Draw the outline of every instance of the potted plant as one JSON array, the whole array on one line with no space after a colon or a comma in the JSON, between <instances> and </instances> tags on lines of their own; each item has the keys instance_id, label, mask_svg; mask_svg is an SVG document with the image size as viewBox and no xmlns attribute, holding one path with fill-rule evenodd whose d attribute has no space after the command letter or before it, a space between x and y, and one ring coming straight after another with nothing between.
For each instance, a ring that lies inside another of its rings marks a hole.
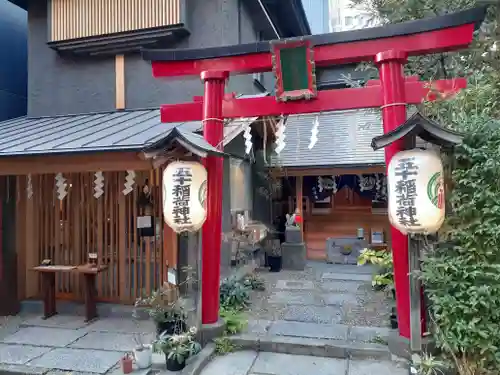
<instances>
[{"instance_id":1,"label":"potted plant","mask_svg":"<svg viewBox=\"0 0 500 375\"><path fill-rule=\"evenodd\" d=\"M142 340L142 334L134 334L134 341L136 342L136 346L133 352L134 357L136 364L139 369L145 369L150 367L152 362L152 345L145 345Z\"/></svg>"},{"instance_id":2,"label":"potted plant","mask_svg":"<svg viewBox=\"0 0 500 375\"><path fill-rule=\"evenodd\" d=\"M124 374L128 374L132 372L133 370L133 358L128 352L123 358L122 356L121 362L122 370Z\"/></svg>"},{"instance_id":3,"label":"potted plant","mask_svg":"<svg viewBox=\"0 0 500 375\"><path fill-rule=\"evenodd\" d=\"M281 271L282 263L282 252L281 245L279 240L274 240L273 242L272 240L272 245L270 253L270 255L268 255L268 263L270 268L270 272L279 272Z\"/></svg>"},{"instance_id":4,"label":"potted plant","mask_svg":"<svg viewBox=\"0 0 500 375\"><path fill-rule=\"evenodd\" d=\"M188 332L170 335L165 332L163 332L154 344L156 348L165 354L167 371L181 371L186 365L186 360L191 357L199 353L201 349L201 345L195 340L196 331L196 327L191 327Z\"/></svg>"},{"instance_id":5,"label":"potted plant","mask_svg":"<svg viewBox=\"0 0 500 375\"><path fill-rule=\"evenodd\" d=\"M186 322L187 318L187 314L184 307L184 299L177 297L178 293L176 288L167 283L165 283L162 287L147 297L140 298L136 301L135 306L136 308L145 307L149 315L156 325L157 336L166 331L169 334L177 334L187 331L187 326Z\"/></svg>"},{"instance_id":6,"label":"potted plant","mask_svg":"<svg viewBox=\"0 0 500 375\"><path fill-rule=\"evenodd\" d=\"M350 245L343 245L345 246L341 246L340 250L341 254L346 255L346 256L351 254L352 252L352 246Z\"/></svg>"}]
</instances>

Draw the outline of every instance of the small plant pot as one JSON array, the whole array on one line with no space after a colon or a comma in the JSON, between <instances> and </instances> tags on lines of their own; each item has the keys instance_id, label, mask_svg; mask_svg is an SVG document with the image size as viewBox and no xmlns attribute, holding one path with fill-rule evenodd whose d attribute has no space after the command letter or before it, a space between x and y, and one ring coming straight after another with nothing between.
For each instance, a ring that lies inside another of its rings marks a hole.
<instances>
[{"instance_id":1,"label":"small plant pot","mask_svg":"<svg viewBox=\"0 0 500 375\"><path fill-rule=\"evenodd\" d=\"M157 335L159 335L165 332L170 335L174 334L178 334L182 333L187 332L187 324L183 321L167 321L163 322L158 322L156 323L156 327Z\"/></svg>"},{"instance_id":2,"label":"small plant pot","mask_svg":"<svg viewBox=\"0 0 500 375\"><path fill-rule=\"evenodd\" d=\"M134 350L134 356L136 364L139 369L145 369L151 367L152 361L152 348L148 346L142 348Z\"/></svg>"},{"instance_id":3,"label":"small plant pot","mask_svg":"<svg viewBox=\"0 0 500 375\"><path fill-rule=\"evenodd\" d=\"M124 357L121 361L122 370L124 374L128 374L132 373L133 369L133 359L128 357Z\"/></svg>"},{"instance_id":4,"label":"small plant pot","mask_svg":"<svg viewBox=\"0 0 500 375\"><path fill-rule=\"evenodd\" d=\"M166 354L166 369L169 371L174 371L172 372L180 371L185 368L186 364L186 362L184 361L180 363L174 358L168 358Z\"/></svg>"},{"instance_id":5,"label":"small plant pot","mask_svg":"<svg viewBox=\"0 0 500 375\"><path fill-rule=\"evenodd\" d=\"M268 256L268 263L270 268L270 272L280 272L282 267L282 257L280 256Z\"/></svg>"}]
</instances>

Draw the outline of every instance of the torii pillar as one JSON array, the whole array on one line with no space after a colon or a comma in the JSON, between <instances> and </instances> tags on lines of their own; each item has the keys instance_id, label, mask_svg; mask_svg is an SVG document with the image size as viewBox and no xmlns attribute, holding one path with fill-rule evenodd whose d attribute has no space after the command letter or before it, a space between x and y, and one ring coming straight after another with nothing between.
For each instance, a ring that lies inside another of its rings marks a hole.
<instances>
[{"instance_id":1,"label":"torii pillar","mask_svg":"<svg viewBox=\"0 0 500 375\"><path fill-rule=\"evenodd\" d=\"M432 82L432 88L425 82L418 81L418 77L404 77L403 68L408 56L445 52L467 48L472 41L474 32L484 20L487 8L481 7L428 19L355 31L310 36L303 38L199 49L173 50L143 50L143 59L152 61L153 77L200 76L206 88L203 100L196 98L193 102L161 106L162 122L204 121L204 135L210 144L221 147L223 135L223 118L273 116L366 108L381 108L384 133L390 132L406 121L406 106L419 104L425 99L431 99L437 95L430 91L455 92L466 86L466 79L453 79ZM202 323L209 326L218 320L221 232L222 183L222 162L207 158L206 164L208 172L208 217L203 229L202 284ZM370 81L362 88L316 91L315 67L324 67L372 60L378 65L380 80ZM399 329L400 335L406 338L410 338L410 309L408 271L408 250L406 236L393 228L391 232ZM266 97L241 99L223 95L223 87L228 75L274 71L276 76L276 97ZM404 148L402 144L396 142L386 149L385 159L387 166L393 155ZM280 50L294 48L290 53L281 54Z\"/></svg>"}]
</instances>

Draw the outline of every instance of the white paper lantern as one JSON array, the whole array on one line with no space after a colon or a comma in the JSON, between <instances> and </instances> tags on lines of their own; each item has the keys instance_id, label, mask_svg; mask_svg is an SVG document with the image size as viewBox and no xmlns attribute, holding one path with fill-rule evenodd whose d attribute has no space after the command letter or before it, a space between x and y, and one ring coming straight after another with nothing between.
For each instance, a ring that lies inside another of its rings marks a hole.
<instances>
[{"instance_id":1,"label":"white paper lantern","mask_svg":"<svg viewBox=\"0 0 500 375\"><path fill-rule=\"evenodd\" d=\"M416 149L396 153L390 162L388 170L388 182L389 200L388 204L389 218L392 225L403 233L436 233L442 225L445 217L445 204L443 174L443 166L439 155L435 151Z\"/></svg>"},{"instance_id":2,"label":"white paper lantern","mask_svg":"<svg viewBox=\"0 0 500 375\"><path fill-rule=\"evenodd\" d=\"M206 220L206 211L205 202L206 198L207 172L203 165L197 162L183 162L179 161L170 163L165 170L163 174L163 206L164 220L174 231L178 233L186 231L191 232L199 230Z\"/></svg>"}]
</instances>

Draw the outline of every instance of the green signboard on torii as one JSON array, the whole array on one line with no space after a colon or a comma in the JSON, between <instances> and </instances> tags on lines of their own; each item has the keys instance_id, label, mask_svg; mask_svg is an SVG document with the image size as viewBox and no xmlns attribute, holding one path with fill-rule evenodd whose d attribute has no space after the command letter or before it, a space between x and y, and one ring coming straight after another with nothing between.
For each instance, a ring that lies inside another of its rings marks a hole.
<instances>
[{"instance_id":1,"label":"green signboard on torii","mask_svg":"<svg viewBox=\"0 0 500 375\"><path fill-rule=\"evenodd\" d=\"M317 91L315 70L315 66L311 41L306 39L297 40L273 41L271 45L273 71L276 80L275 85L276 95L276 99L283 102L297 100L309 100L317 97Z\"/></svg>"}]
</instances>

